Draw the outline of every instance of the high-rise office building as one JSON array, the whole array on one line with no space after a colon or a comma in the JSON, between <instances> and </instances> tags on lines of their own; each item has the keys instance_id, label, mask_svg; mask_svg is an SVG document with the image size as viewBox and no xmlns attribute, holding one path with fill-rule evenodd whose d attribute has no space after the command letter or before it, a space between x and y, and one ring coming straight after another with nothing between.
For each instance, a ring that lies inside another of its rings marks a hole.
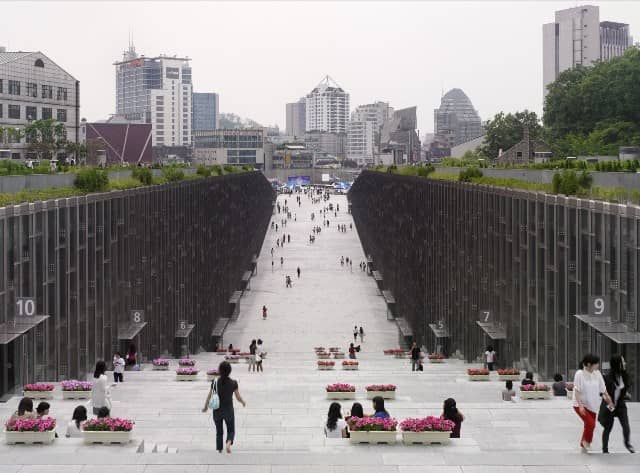
<instances>
[{"instance_id":1,"label":"high-rise office building","mask_svg":"<svg viewBox=\"0 0 640 473\"><path fill-rule=\"evenodd\" d=\"M191 145L192 109L192 73L188 58L171 57L162 55L155 57L138 56L132 44L123 56L123 60L115 63L116 69L116 113L130 120L151 123L153 129L152 142L153 146L183 147Z\"/></svg>"},{"instance_id":2,"label":"high-rise office building","mask_svg":"<svg viewBox=\"0 0 640 473\"><path fill-rule=\"evenodd\" d=\"M306 131L319 131L333 133L346 133L349 119L349 94L344 91L335 81L327 76L306 96Z\"/></svg>"},{"instance_id":3,"label":"high-rise office building","mask_svg":"<svg viewBox=\"0 0 640 473\"><path fill-rule=\"evenodd\" d=\"M373 164L375 155L378 150L380 135L383 126L392 116L393 110L388 103L379 101L371 104L360 105L352 112L347 133L347 154L348 158L354 160L360 165Z\"/></svg>"},{"instance_id":4,"label":"high-rise office building","mask_svg":"<svg viewBox=\"0 0 640 473\"><path fill-rule=\"evenodd\" d=\"M434 110L435 135L442 141L446 142L450 148L455 146L481 136L484 132L480 116L474 108L472 103L466 94L460 88L454 88L449 91L442 97L440 107Z\"/></svg>"},{"instance_id":5,"label":"high-rise office building","mask_svg":"<svg viewBox=\"0 0 640 473\"><path fill-rule=\"evenodd\" d=\"M217 93L199 93L193 92L193 131L208 130L214 130L218 128L219 106L219 97Z\"/></svg>"},{"instance_id":6,"label":"high-rise office building","mask_svg":"<svg viewBox=\"0 0 640 473\"><path fill-rule=\"evenodd\" d=\"M588 66L599 60L605 61L622 54L632 43L628 24L606 21L600 22L599 6L586 5L555 12L555 22L543 25L543 84L545 96L548 84L555 81L560 73L573 67Z\"/></svg>"},{"instance_id":7,"label":"high-rise office building","mask_svg":"<svg viewBox=\"0 0 640 473\"><path fill-rule=\"evenodd\" d=\"M303 137L306 129L306 100L303 96L298 102L288 103L286 105L286 135L297 138L299 137Z\"/></svg>"}]
</instances>

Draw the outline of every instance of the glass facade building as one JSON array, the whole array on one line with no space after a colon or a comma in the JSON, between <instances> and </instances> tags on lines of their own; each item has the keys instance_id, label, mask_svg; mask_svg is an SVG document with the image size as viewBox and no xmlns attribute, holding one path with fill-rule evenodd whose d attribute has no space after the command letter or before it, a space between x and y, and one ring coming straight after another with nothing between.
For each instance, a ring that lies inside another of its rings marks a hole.
<instances>
[{"instance_id":1,"label":"glass facade building","mask_svg":"<svg viewBox=\"0 0 640 473\"><path fill-rule=\"evenodd\" d=\"M218 128L219 104L219 98L217 93L193 93L193 131L214 130Z\"/></svg>"}]
</instances>

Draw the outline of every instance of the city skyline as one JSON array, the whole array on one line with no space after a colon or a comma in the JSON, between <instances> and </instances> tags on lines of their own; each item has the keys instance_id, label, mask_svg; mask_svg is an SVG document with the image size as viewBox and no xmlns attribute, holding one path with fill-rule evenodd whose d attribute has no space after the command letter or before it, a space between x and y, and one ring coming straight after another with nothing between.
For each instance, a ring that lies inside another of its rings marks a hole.
<instances>
[{"instance_id":1,"label":"city skyline","mask_svg":"<svg viewBox=\"0 0 640 473\"><path fill-rule=\"evenodd\" d=\"M39 3L35 10L30 3L6 2L2 8L6 17L16 19L3 27L0 44L10 51L42 51L81 81L81 116L93 121L106 118L115 112L115 82L113 78L113 64L127 47L130 31L137 50L148 57L163 54L189 57L194 71L194 90L214 90L220 94L220 110L285 129L284 105L306 95L322 76L329 74L351 95L351 110L360 104L384 101L398 109L417 105L420 134L434 130L432 110L438 106L442 93L453 88L463 88L485 121L499 111L531 110L542 113L542 25L553 20L555 11L576 6L576 2L558 2L423 2L368 3L365 11L361 2L333 3L301 2L181 3L179 9L171 3L127 3L129 21L123 22L116 2L61 2ZM640 5L632 2L584 2L600 6L601 19L629 23L631 34L637 36L640 23ZM50 16L61 14L74 21L74 29L61 29L53 36L44 34ZM232 19L216 25L215 36L202 36L206 23L217 17ZM338 25L328 21L339 13L349 26L346 34L337 34ZM252 35L237 35L239 24L252 28ZM28 16L31 25L28 36L19 20ZM391 64L415 64L404 72ZM134 20L148 17L152 7L154 22ZM316 15L317 20L308 25L309 11ZM297 58L302 59L295 68L286 66ZM520 71L517 82L511 72ZM367 34L366 47L360 38ZM101 17L98 23L86 19Z\"/></svg>"}]
</instances>

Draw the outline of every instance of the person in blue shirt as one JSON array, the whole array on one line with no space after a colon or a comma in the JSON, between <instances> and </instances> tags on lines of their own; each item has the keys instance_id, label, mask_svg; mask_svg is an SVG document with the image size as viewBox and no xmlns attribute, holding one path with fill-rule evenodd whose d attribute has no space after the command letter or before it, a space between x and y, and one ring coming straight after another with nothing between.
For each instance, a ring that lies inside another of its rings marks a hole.
<instances>
[{"instance_id":1,"label":"person in blue shirt","mask_svg":"<svg viewBox=\"0 0 640 473\"><path fill-rule=\"evenodd\" d=\"M390 417L389 413L386 410L384 404L384 400L381 396L377 396L372 399L374 412L373 417L385 419Z\"/></svg>"}]
</instances>

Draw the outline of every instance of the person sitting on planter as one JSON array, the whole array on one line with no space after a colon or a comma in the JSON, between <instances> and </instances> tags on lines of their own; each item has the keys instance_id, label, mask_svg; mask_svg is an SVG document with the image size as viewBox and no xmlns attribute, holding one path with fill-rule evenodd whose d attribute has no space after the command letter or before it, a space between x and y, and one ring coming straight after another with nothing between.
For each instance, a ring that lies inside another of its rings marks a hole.
<instances>
[{"instance_id":1,"label":"person sitting on planter","mask_svg":"<svg viewBox=\"0 0 640 473\"><path fill-rule=\"evenodd\" d=\"M386 410L384 404L384 398L380 396L375 396L372 401L374 412L373 417L384 419L391 417Z\"/></svg>"},{"instance_id":2,"label":"person sitting on planter","mask_svg":"<svg viewBox=\"0 0 640 473\"><path fill-rule=\"evenodd\" d=\"M534 380L533 379L533 373L531 372L526 372L525 378L521 381L521 385L524 386L528 385L532 385L532 386L536 384Z\"/></svg>"},{"instance_id":3,"label":"person sitting on planter","mask_svg":"<svg viewBox=\"0 0 640 473\"><path fill-rule=\"evenodd\" d=\"M348 422L351 417L363 418L365 417L362 405L358 402L354 402L351 408L349 415L344 418Z\"/></svg>"},{"instance_id":4,"label":"person sitting on planter","mask_svg":"<svg viewBox=\"0 0 640 473\"><path fill-rule=\"evenodd\" d=\"M347 426L345 421L342 417L341 410L341 405L336 402L332 402L328 412L327 421L324 427L324 431L327 438L347 438Z\"/></svg>"},{"instance_id":5,"label":"person sitting on planter","mask_svg":"<svg viewBox=\"0 0 640 473\"><path fill-rule=\"evenodd\" d=\"M36 412L37 418L41 418L49 415L50 404L49 403L45 401L41 401L36 408Z\"/></svg>"},{"instance_id":6,"label":"person sitting on planter","mask_svg":"<svg viewBox=\"0 0 640 473\"><path fill-rule=\"evenodd\" d=\"M502 392L502 397L503 401L510 401L515 402L515 398L516 394L514 390L513 389L513 383L511 380L507 380L505 388Z\"/></svg>"},{"instance_id":7,"label":"person sitting on planter","mask_svg":"<svg viewBox=\"0 0 640 473\"><path fill-rule=\"evenodd\" d=\"M453 398L449 398L444 401L443 409L443 413L441 416L442 419L446 419L454 422L455 426L450 436L452 438L460 438L461 423L463 422L464 418L461 412L456 408L456 402Z\"/></svg>"},{"instance_id":8,"label":"person sitting on planter","mask_svg":"<svg viewBox=\"0 0 640 473\"><path fill-rule=\"evenodd\" d=\"M97 412L97 417L98 419L102 419L109 418L110 416L110 410L108 407L104 406L102 407L100 407Z\"/></svg>"},{"instance_id":9,"label":"person sitting on planter","mask_svg":"<svg viewBox=\"0 0 640 473\"><path fill-rule=\"evenodd\" d=\"M562 375L558 373L557 372L554 376L554 381L555 381L552 386L554 396L567 396L566 383L563 379Z\"/></svg>"},{"instance_id":10,"label":"person sitting on planter","mask_svg":"<svg viewBox=\"0 0 640 473\"><path fill-rule=\"evenodd\" d=\"M65 436L68 438L77 438L82 437L82 431L81 427L82 423L87 420L87 410L85 406L81 405L74 409L71 421L67 424L67 430Z\"/></svg>"},{"instance_id":11,"label":"person sitting on planter","mask_svg":"<svg viewBox=\"0 0 640 473\"><path fill-rule=\"evenodd\" d=\"M12 420L17 419L31 419L36 417L36 416L33 410L33 400L28 397L23 397L19 402L17 410L11 417Z\"/></svg>"}]
</instances>

